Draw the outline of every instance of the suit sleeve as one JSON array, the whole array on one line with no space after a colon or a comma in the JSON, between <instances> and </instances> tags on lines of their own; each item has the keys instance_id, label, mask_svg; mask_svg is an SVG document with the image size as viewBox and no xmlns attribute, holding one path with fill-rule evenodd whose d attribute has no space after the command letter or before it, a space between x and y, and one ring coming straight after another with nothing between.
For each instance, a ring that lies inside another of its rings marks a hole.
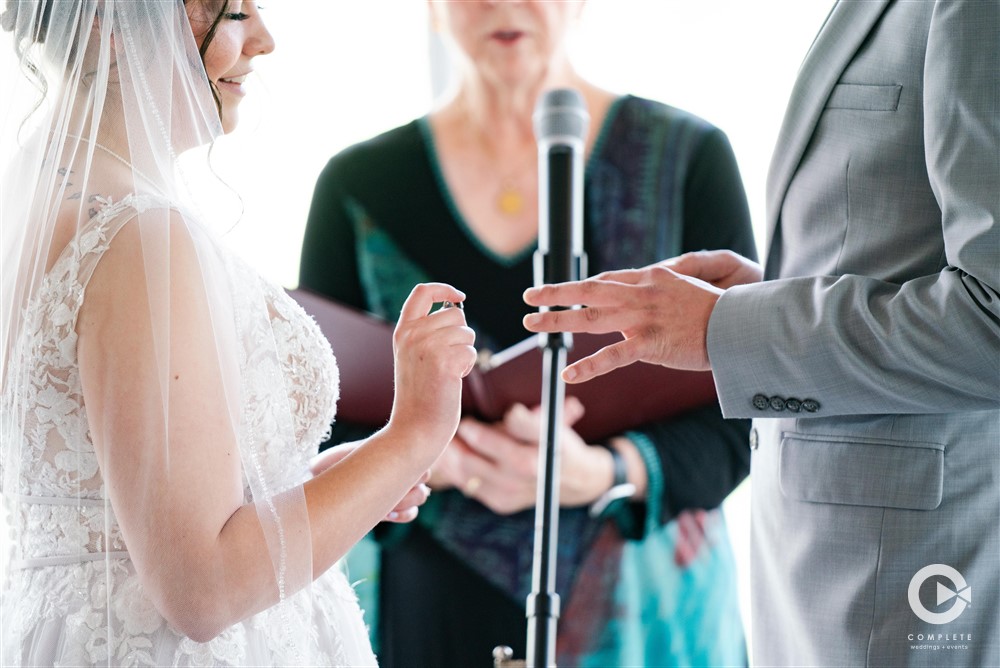
<instances>
[{"instance_id":1,"label":"suit sleeve","mask_svg":"<svg viewBox=\"0 0 1000 668\"><path fill-rule=\"evenodd\" d=\"M946 265L940 272L894 283L857 275L785 279L731 289L720 300L711 317L708 334L709 353L724 412L729 417L767 417L752 405L754 395L812 398L819 404L814 417L872 414L943 413L1000 408L1000 101L1000 3L969 0L937 3L931 20L925 58L923 111L926 170L940 210ZM902 230L907 220L890 221Z\"/></svg>"}]
</instances>

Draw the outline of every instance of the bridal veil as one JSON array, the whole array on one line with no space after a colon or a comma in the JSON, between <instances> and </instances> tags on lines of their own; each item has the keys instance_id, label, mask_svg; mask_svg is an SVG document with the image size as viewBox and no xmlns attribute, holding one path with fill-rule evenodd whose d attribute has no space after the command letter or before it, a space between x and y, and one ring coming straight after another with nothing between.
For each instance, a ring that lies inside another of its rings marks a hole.
<instances>
[{"instance_id":1,"label":"bridal veil","mask_svg":"<svg viewBox=\"0 0 1000 668\"><path fill-rule=\"evenodd\" d=\"M274 462L299 429L284 381L273 313L252 272L216 252L214 239L235 221L213 213L217 202L233 196L209 166L208 148L221 133L219 111L181 0L7 0L2 15L3 43L15 47L0 56L18 60L19 75L0 84L0 254L3 293L0 299L0 411L0 482L8 511L12 567L85 562L112 571L131 542L157 546L158 554L128 552L137 568L170 568L170 551L178 547L156 539L168 518L140 512L145 521L116 526L115 511L120 491L101 474L114 469L117 483L161 495L176 491L176 503L197 506L201 495L219 494L210 471L198 473L196 489L178 473L177 461L192 461L191 443L212 435L213 463L226 456L241 477L243 502L255 508L270 564L281 635L290 652L307 647L311 623L295 613L309 606L284 604L308 595L312 572L309 520L301 484L307 474L302 466L276 478ZM128 268L116 308L129 308L129 326L118 332L97 326L99 361L77 359L77 316L87 296L88 256L101 247L106 258L117 250L113 238L128 236L128 259L115 264ZM115 635L133 633L114 613L116 591L70 582L60 596L106 599L84 623L106 630L109 648ZM180 358L198 361L195 385L175 372ZM79 268L82 279L59 281L67 266ZM224 581L232 564L217 563L216 576ZM8 614L5 634L20 622ZM85 369L79 380L65 369ZM178 572L176 586L190 586Z\"/></svg>"}]
</instances>

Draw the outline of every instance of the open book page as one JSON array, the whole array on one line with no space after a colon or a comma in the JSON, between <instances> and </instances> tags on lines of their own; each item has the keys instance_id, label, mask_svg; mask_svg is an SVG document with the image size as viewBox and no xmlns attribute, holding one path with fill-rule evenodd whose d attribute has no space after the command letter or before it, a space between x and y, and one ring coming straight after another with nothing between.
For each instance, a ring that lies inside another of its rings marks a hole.
<instances>
[{"instance_id":1,"label":"open book page","mask_svg":"<svg viewBox=\"0 0 1000 668\"><path fill-rule=\"evenodd\" d=\"M584 383L566 385L566 394L580 399L586 410L584 416L574 427L585 440L594 442L643 424L687 411L717 401L711 372L680 371L640 362L616 370ZM476 387L476 409L478 414L488 420L499 419L510 405L518 402L532 407L540 402L543 376L544 358L539 337L533 335L513 346L490 356L472 373L481 377L473 380ZM622 339L620 333L606 334L573 334L571 347L567 355L568 363L572 363Z\"/></svg>"}]
</instances>

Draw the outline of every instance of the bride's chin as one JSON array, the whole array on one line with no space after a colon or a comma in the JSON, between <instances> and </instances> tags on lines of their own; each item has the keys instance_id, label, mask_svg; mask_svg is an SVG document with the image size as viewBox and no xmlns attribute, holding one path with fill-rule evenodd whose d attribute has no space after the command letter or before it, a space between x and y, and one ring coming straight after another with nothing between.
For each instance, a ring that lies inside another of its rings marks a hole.
<instances>
[{"instance_id":1,"label":"bride's chin","mask_svg":"<svg viewBox=\"0 0 1000 668\"><path fill-rule=\"evenodd\" d=\"M220 120L223 134L230 134L235 130L238 125L239 119L238 109L236 105L224 105L220 116Z\"/></svg>"},{"instance_id":2,"label":"bride's chin","mask_svg":"<svg viewBox=\"0 0 1000 668\"><path fill-rule=\"evenodd\" d=\"M238 118L226 119L224 118L222 121L222 130L223 134L230 134L235 130L238 125Z\"/></svg>"}]
</instances>

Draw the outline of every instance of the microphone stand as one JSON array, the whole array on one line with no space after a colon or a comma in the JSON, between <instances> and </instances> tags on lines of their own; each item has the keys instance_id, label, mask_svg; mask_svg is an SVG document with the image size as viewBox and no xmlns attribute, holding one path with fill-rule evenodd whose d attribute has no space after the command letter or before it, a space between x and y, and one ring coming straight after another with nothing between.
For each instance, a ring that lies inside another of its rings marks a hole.
<instances>
[{"instance_id":1,"label":"microphone stand","mask_svg":"<svg viewBox=\"0 0 1000 668\"><path fill-rule=\"evenodd\" d=\"M539 244L534 256L535 285L578 280L586 275L586 261L582 241L583 144L589 118L582 96L572 88L547 91L539 102L535 112L536 133L539 141L539 181L549 187L539 187ZM539 344L543 349L542 410L536 503L532 590L526 601L528 622L526 663L514 661L509 648L501 646L494 649L494 666L508 668L523 664L531 668L555 667L556 625L560 610L560 598L555 589L556 556L558 544L559 494L559 437L565 394L565 384L561 376L573 341L570 333L539 334Z\"/></svg>"}]
</instances>

